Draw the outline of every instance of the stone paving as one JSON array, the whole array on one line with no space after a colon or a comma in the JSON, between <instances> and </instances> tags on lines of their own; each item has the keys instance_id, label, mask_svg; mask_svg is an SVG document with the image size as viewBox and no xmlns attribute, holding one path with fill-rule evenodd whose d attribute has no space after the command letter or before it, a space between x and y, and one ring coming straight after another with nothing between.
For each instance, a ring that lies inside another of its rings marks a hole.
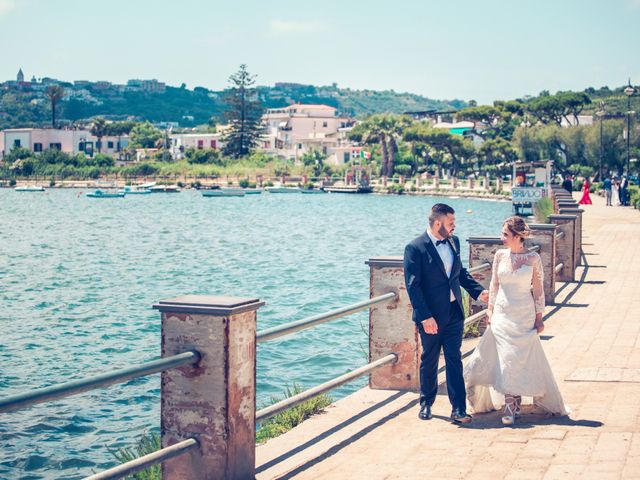
<instances>
[{"instance_id":1,"label":"stone paving","mask_svg":"<svg viewBox=\"0 0 640 480\"><path fill-rule=\"evenodd\" d=\"M624 207L606 207L602 198L594 197L594 205L585 206L583 246L585 264L578 269L575 283L558 283L556 305L547 306L543 345L565 399L572 411L569 417L548 416L528 408L515 427L502 427L499 412L477 415L468 427L456 426L447 421L450 410L446 396L439 395L434 406L434 418L430 421L418 421L417 394L410 392L361 390L329 407L325 413L312 418L290 432L256 448L257 479L335 479L498 479L640 479L640 212ZM463 351L471 350L476 340L463 344Z\"/></svg>"}]
</instances>

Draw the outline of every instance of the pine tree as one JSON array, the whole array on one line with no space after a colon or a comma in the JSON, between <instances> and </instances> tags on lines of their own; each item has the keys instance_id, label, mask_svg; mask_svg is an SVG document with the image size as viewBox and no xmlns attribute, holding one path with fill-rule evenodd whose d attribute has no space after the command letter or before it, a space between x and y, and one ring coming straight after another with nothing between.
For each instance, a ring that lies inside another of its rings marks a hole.
<instances>
[{"instance_id":1,"label":"pine tree","mask_svg":"<svg viewBox=\"0 0 640 480\"><path fill-rule=\"evenodd\" d=\"M242 64L237 72L229 77L230 86L224 100L227 106L226 119L229 125L229 129L223 140L225 144L223 153L236 159L248 155L259 143L264 131L262 120L263 107L257 97L257 93L254 87L256 77L248 72L245 64Z\"/></svg>"}]
</instances>

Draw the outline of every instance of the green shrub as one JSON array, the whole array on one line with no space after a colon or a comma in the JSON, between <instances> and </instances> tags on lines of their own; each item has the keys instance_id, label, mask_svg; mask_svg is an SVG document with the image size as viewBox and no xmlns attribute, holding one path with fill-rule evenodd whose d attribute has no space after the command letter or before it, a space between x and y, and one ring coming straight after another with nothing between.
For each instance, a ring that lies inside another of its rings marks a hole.
<instances>
[{"instance_id":1,"label":"green shrub","mask_svg":"<svg viewBox=\"0 0 640 480\"><path fill-rule=\"evenodd\" d=\"M403 185L395 184L396 183L387 185L387 193L392 194L399 194L399 195L404 193L404 187Z\"/></svg>"},{"instance_id":2,"label":"green shrub","mask_svg":"<svg viewBox=\"0 0 640 480\"><path fill-rule=\"evenodd\" d=\"M332 398L326 394L322 394L306 401L296 406L282 412L262 422L256 434L256 442L261 443L280 435L293 428L311 416L321 412L326 407L332 403ZM302 393L303 389L294 383L293 388L286 387L284 399ZM271 397L271 404L281 401L283 398Z\"/></svg>"},{"instance_id":3,"label":"green shrub","mask_svg":"<svg viewBox=\"0 0 640 480\"><path fill-rule=\"evenodd\" d=\"M535 217L537 222L542 223L549 223L549 216L554 213L554 206L553 202L548 196L539 200L535 203L533 208Z\"/></svg>"},{"instance_id":4,"label":"green shrub","mask_svg":"<svg viewBox=\"0 0 640 480\"><path fill-rule=\"evenodd\" d=\"M125 463L148 454L155 452L161 448L161 442L160 435L154 431L149 434L145 432L137 441L135 447L127 447L114 450L109 449L110 453L121 463ZM134 474L128 478L136 480L161 480L161 465L157 464Z\"/></svg>"}]
</instances>

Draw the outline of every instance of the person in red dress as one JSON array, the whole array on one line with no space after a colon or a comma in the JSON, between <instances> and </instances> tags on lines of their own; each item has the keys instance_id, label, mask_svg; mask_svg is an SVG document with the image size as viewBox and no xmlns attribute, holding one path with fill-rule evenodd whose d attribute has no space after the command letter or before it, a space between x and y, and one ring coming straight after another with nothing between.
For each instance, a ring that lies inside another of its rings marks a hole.
<instances>
[{"instance_id":1,"label":"person in red dress","mask_svg":"<svg viewBox=\"0 0 640 480\"><path fill-rule=\"evenodd\" d=\"M591 201L589 192L590 186L588 179L588 178L585 177L583 184L582 191L583 192L582 197L579 201L579 204L588 205L592 204L592 201Z\"/></svg>"}]
</instances>

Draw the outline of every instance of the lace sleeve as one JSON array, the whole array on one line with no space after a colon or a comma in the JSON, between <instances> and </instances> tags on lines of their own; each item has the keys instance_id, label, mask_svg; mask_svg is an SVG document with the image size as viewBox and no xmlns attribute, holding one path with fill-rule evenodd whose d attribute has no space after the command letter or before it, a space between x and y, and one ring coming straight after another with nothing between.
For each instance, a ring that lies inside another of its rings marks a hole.
<instances>
[{"instance_id":1,"label":"lace sleeve","mask_svg":"<svg viewBox=\"0 0 640 480\"><path fill-rule=\"evenodd\" d=\"M536 313L543 313L545 306L545 300L543 284L543 273L542 264L540 256L536 253L534 256L533 263L532 286L535 309Z\"/></svg>"},{"instance_id":2,"label":"lace sleeve","mask_svg":"<svg viewBox=\"0 0 640 480\"><path fill-rule=\"evenodd\" d=\"M492 272L489 291L489 295L488 310L492 312L495 302L496 298L499 288L498 267L501 257L501 252L499 249L494 256L492 267Z\"/></svg>"}]
</instances>

